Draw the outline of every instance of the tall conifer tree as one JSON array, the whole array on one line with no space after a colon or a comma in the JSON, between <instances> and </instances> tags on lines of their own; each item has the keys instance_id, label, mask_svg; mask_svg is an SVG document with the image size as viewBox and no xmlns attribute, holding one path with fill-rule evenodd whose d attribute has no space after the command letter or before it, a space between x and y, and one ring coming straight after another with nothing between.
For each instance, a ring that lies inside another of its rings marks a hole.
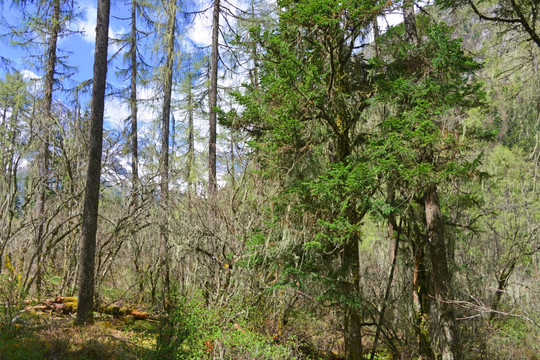
<instances>
[{"instance_id":1,"label":"tall conifer tree","mask_svg":"<svg viewBox=\"0 0 540 360\"><path fill-rule=\"evenodd\" d=\"M79 287L78 309L76 322L80 324L93 323L94 292L95 274L94 275L95 261L96 237L97 231L99 202L103 131L104 106L107 70L108 37L110 8L110 0L98 0L94 64L94 71L91 108L88 162L86 186L82 219L82 238L80 250Z\"/></svg>"},{"instance_id":2,"label":"tall conifer tree","mask_svg":"<svg viewBox=\"0 0 540 360\"><path fill-rule=\"evenodd\" d=\"M160 273L163 295L164 306L167 308L171 305L170 270L170 265L168 223L169 185L169 146L170 134L169 129L171 113L171 108L173 72L175 48L177 5L176 0L169 0L166 6L167 17L166 40L166 57L164 81L164 94L162 106L161 121L160 177L160 204L161 210L160 239Z\"/></svg>"},{"instance_id":3,"label":"tall conifer tree","mask_svg":"<svg viewBox=\"0 0 540 360\"><path fill-rule=\"evenodd\" d=\"M211 207L214 206L215 199L217 192L217 170L216 166L217 158L217 116L215 110L217 106L218 69L219 49L219 27L220 5L220 0L214 0L213 6L212 25L212 40L211 55L209 101L209 144L208 167L209 178L208 179L208 199Z\"/></svg>"}]
</instances>

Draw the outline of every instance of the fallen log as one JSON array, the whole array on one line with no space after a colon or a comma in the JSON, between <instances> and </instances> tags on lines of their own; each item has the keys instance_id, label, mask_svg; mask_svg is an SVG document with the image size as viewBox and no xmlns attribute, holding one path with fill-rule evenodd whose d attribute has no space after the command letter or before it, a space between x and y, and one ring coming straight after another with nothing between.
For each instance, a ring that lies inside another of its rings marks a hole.
<instances>
[{"instance_id":1,"label":"fallen log","mask_svg":"<svg viewBox=\"0 0 540 360\"><path fill-rule=\"evenodd\" d=\"M54 299L45 299L40 305L28 306L24 308L25 311L42 312L53 312L57 314L74 314L77 310L78 300L74 297L65 297L59 296ZM101 304L96 306L95 311L105 314L112 315L116 317L130 316L135 320L146 320L151 316L147 313L143 312L134 309L112 304L113 305L105 305Z\"/></svg>"},{"instance_id":2,"label":"fallen log","mask_svg":"<svg viewBox=\"0 0 540 360\"><path fill-rule=\"evenodd\" d=\"M148 313L140 312L136 310L132 310L130 314L135 320L145 320L147 319L149 315Z\"/></svg>"}]
</instances>

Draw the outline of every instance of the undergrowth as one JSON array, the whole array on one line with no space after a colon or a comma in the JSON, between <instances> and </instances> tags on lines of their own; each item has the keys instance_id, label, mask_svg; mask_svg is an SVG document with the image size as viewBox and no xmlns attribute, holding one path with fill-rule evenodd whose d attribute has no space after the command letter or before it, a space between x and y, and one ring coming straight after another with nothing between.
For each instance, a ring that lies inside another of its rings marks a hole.
<instances>
[{"instance_id":1,"label":"undergrowth","mask_svg":"<svg viewBox=\"0 0 540 360\"><path fill-rule=\"evenodd\" d=\"M262 360L295 359L305 359L298 349L298 343L292 339L279 344L271 338L252 330L247 319L239 314L246 313L245 309L216 309L205 307L199 298L181 299L176 310L167 317L161 321L155 354L158 359L183 359L187 360L210 359L258 359Z\"/></svg>"}]
</instances>

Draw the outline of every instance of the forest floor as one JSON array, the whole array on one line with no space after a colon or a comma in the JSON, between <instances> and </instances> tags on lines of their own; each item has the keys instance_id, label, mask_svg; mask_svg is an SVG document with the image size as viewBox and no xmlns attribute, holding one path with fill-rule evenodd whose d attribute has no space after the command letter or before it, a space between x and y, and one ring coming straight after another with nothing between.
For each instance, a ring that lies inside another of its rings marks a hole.
<instances>
[{"instance_id":1,"label":"forest floor","mask_svg":"<svg viewBox=\"0 0 540 360\"><path fill-rule=\"evenodd\" d=\"M196 296L188 300L179 301L176 308L166 313L156 314L135 310L146 307L129 305L123 301L101 304L95 313L93 325L75 326L75 314L77 307L77 299L73 297L58 297L40 302L33 300L0 305L0 360L67 359L72 360L161 359L188 359L197 360L214 358L223 359L266 359L271 360L316 359L321 360L342 359L340 345L332 342L335 337L327 337L333 331L309 313L300 313L289 319L293 324L292 328L284 329L284 321L256 311L248 320L239 316L246 310L205 307Z\"/></svg>"},{"instance_id":2,"label":"forest floor","mask_svg":"<svg viewBox=\"0 0 540 360\"><path fill-rule=\"evenodd\" d=\"M84 359L136 359L149 358L155 346L158 332L158 322L154 320L139 320L129 324L125 319L105 315L95 318L94 325L86 326L74 326L74 318L70 315L62 316L37 314L28 312L21 312L11 326L3 328L0 334L0 359L11 360L46 359L71 359L75 360Z\"/></svg>"}]
</instances>

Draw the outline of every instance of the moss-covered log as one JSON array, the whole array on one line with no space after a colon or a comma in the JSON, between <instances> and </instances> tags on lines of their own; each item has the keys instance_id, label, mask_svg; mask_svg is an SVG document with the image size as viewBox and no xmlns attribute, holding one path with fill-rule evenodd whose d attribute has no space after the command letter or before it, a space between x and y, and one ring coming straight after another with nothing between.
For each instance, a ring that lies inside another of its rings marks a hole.
<instances>
[{"instance_id":1,"label":"moss-covered log","mask_svg":"<svg viewBox=\"0 0 540 360\"><path fill-rule=\"evenodd\" d=\"M27 306L24 310L35 312L48 312L46 311L54 312L58 314L72 314L77 312L78 303L78 299L74 297L56 297L58 298L44 300L42 304L31 306ZM104 314L112 315L116 317L130 316L135 320L144 320L150 318L148 313L138 311L132 308L115 305L107 305L101 304L95 307L95 311Z\"/></svg>"}]
</instances>

